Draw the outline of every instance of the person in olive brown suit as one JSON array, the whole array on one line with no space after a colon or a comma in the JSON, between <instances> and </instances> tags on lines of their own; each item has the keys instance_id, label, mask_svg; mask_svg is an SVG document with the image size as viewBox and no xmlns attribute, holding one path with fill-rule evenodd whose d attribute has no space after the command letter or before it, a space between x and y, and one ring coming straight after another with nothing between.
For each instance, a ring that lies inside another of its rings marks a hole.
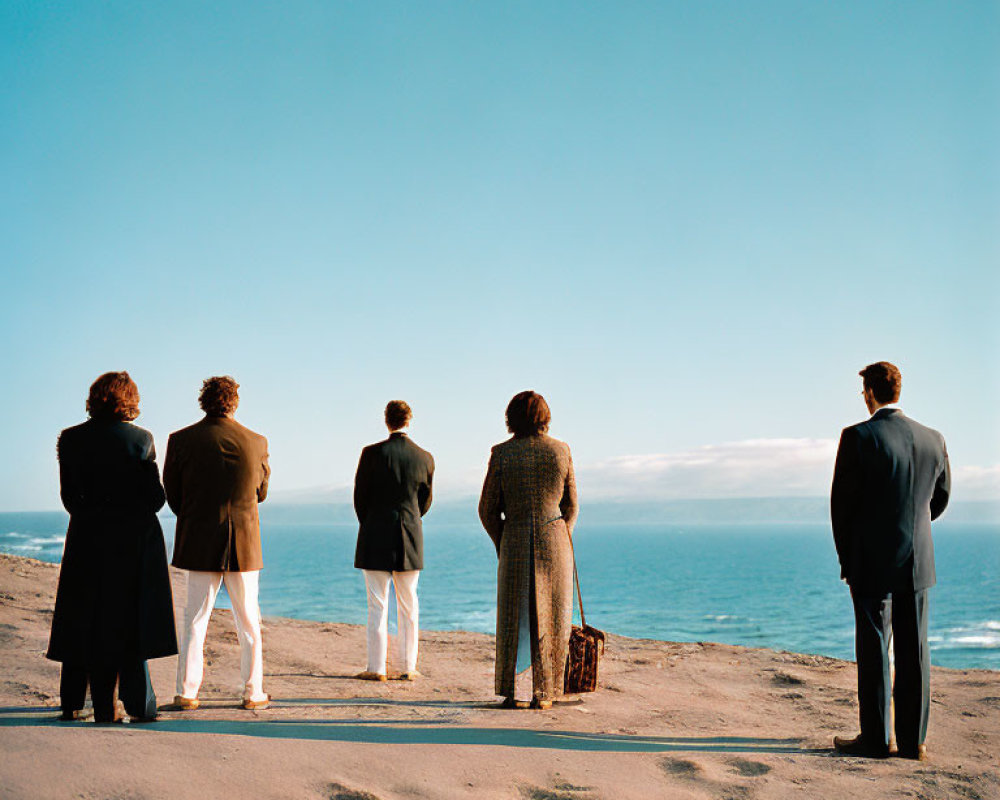
<instances>
[{"instance_id":1,"label":"person in olive brown suit","mask_svg":"<svg viewBox=\"0 0 1000 800\"><path fill-rule=\"evenodd\" d=\"M198 401L207 416L199 422L170 435L164 467L164 485L168 504L177 518L172 566L188 571L188 585L178 663L176 707L192 710L198 706L197 694L203 678L203 649L209 621L219 587L224 581L232 604L241 652L241 674L245 709L266 708L270 697L263 691L262 641L258 597L258 582L262 561L258 504L266 498L269 474L267 439L236 422L232 417L238 405L238 384L229 376L205 379Z\"/></svg>"}]
</instances>

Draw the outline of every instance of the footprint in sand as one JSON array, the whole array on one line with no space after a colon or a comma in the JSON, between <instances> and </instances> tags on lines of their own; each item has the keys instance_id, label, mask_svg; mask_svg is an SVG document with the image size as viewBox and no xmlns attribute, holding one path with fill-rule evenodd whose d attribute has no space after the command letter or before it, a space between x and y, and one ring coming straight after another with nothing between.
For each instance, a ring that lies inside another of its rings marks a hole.
<instances>
[{"instance_id":1,"label":"footprint in sand","mask_svg":"<svg viewBox=\"0 0 1000 800\"><path fill-rule=\"evenodd\" d=\"M661 761L661 766L666 773L675 776L693 778L698 776L702 769L697 763L685 759L673 758L666 758Z\"/></svg>"},{"instance_id":2,"label":"footprint in sand","mask_svg":"<svg viewBox=\"0 0 1000 800\"><path fill-rule=\"evenodd\" d=\"M340 784L334 783L330 783L326 790L329 794L329 800L380 800L376 796L368 792L351 789Z\"/></svg>"},{"instance_id":3,"label":"footprint in sand","mask_svg":"<svg viewBox=\"0 0 1000 800\"><path fill-rule=\"evenodd\" d=\"M758 777L766 774L771 771L771 767L765 763L741 759L734 759L729 762L734 772L744 777Z\"/></svg>"}]
</instances>

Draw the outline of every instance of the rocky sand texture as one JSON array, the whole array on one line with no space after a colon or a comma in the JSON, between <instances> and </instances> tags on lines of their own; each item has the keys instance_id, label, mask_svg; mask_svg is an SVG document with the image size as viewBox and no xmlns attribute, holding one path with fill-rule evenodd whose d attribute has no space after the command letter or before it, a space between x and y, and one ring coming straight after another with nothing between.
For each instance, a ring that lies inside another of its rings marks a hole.
<instances>
[{"instance_id":1,"label":"rocky sand texture","mask_svg":"<svg viewBox=\"0 0 1000 800\"><path fill-rule=\"evenodd\" d=\"M832 736L856 733L855 671L852 663L823 657L706 643L673 643L609 636L600 692L558 702L548 711L500 710L492 693L493 638L476 632L423 632L419 682L364 683L350 677L364 666L364 629L357 625L265 618L265 687L275 698L270 710L250 712L239 707L239 651L229 611L216 611L209 632L202 708L190 713L164 710L155 724L115 725L57 722L59 665L44 658L59 566L7 555L0 556L0 797L113 799L238 797L343 800L409 800L413 798L516 798L520 800L586 800L630 798L1000 798L1000 672L934 668L928 761L847 759L831 753ZM175 658L150 662L160 705L173 699ZM184 573L173 573L175 598L183 597Z\"/></svg>"}]
</instances>

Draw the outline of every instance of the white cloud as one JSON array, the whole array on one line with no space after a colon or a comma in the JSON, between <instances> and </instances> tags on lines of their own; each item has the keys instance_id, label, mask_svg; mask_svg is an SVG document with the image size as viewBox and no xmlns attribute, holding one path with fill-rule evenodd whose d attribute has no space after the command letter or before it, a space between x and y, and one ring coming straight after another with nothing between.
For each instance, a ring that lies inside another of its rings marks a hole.
<instances>
[{"instance_id":1,"label":"white cloud","mask_svg":"<svg viewBox=\"0 0 1000 800\"><path fill-rule=\"evenodd\" d=\"M990 467L968 466L953 467L952 481L954 498L960 500L1000 500L1000 464Z\"/></svg>"},{"instance_id":2,"label":"white cloud","mask_svg":"<svg viewBox=\"0 0 1000 800\"><path fill-rule=\"evenodd\" d=\"M581 489L591 497L642 499L670 499L712 497L815 496L829 492L837 444L834 439L755 439L705 446L675 453L621 456L580 468L578 478Z\"/></svg>"}]
</instances>

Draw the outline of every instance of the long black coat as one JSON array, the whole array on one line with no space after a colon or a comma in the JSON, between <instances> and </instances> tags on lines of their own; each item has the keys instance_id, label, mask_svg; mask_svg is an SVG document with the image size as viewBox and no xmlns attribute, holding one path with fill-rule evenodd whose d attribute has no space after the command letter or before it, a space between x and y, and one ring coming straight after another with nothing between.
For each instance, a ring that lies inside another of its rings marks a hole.
<instances>
[{"instance_id":1,"label":"long black coat","mask_svg":"<svg viewBox=\"0 0 1000 800\"><path fill-rule=\"evenodd\" d=\"M843 430L838 451L831 496L831 515L834 538L841 565L841 575L857 594L878 595L911 585L914 590L928 589L936 581L931 524L946 508L950 491L950 470L944 439L940 433L908 418L898 409L880 409L868 420Z\"/></svg>"},{"instance_id":2,"label":"long black coat","mask_svg":"<svg viewBox=\"0 0 1000 800\"><path fill-rule=\"evenodd\" d=\"M127 422L92 420L63 431L58 442L62 503L71 515L63 554L47 658L89 666L115 666L134 661L177 654L172 598L163 535L156 513L164 503L151 433Z\"/></svg>"},{"instance_id":3,"label":"long black coat","mask_svg":"<svg viewBox=\"0 0 1000 800\"><path fill-rule=\"evenodd\" d=\"M411 441L407 435L396 431L385 441L364 448L359 461L354 488L354 506L360 524L355 557L355 568L385 571L400 571L419 570L423 568L422 516L429 510L432 500L434 461L432 455Z\"/></svg>"}]
</instances>

